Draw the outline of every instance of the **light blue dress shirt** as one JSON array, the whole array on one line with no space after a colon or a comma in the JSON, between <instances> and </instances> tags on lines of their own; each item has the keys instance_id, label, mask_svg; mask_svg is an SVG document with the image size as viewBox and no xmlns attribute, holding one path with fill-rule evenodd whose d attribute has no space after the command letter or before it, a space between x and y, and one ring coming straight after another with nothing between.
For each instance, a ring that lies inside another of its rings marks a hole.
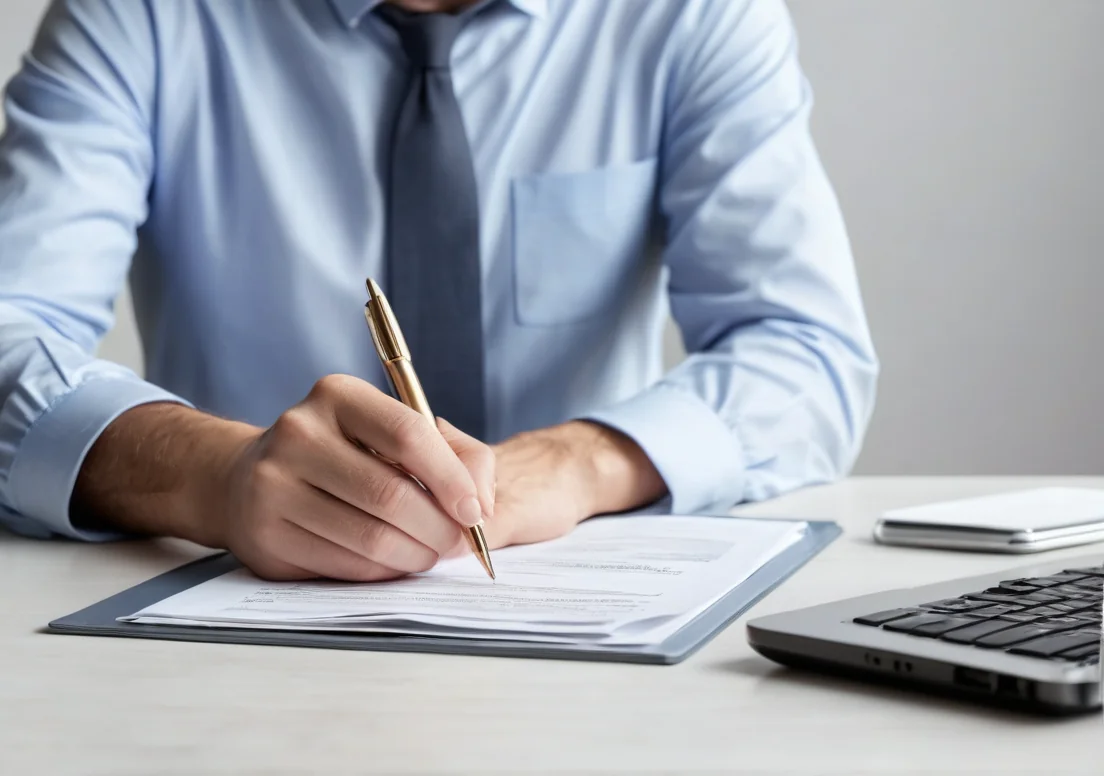
<instances>
[{"instance_id":1,"label":"light blue dress shirt","mask_svg":"<svg viewBox=\"0 0 1104 776\"><path fill-rule=\"evenodd\" d=\"M872 408L877 370L841 212L809 136L810 90L797 61L794 29L782 0L499 0L474 17L454 44L453 76L473 154L480 198L487 411L490 441L580 416L624 431L644 448L670 487L667 509L678 512L712 509L839 477L853 463ZM373 0L58 0L5 96L6 131L0 143L0 521L22 533L104 538L72 527L67 504L83 456L105 426L129 407L167 399L266 426L328 373L347 373L387 386L362 316L365 275L382 276L387 137L405 78L405 60L394 32L372 12ZM129 273L145 349L147 379L93 355ZM664 375L660 333L669 308L680 328L690 357Z\"/></svg>"}]
</instances>

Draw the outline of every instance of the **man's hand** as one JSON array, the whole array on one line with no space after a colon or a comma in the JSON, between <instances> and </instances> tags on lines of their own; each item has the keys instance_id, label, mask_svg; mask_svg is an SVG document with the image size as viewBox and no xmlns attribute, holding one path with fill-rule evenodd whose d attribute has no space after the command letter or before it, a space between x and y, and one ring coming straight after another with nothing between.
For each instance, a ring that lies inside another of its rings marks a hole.
<instances>
[{"instance_id":1,"label":"man's hand","mask_svg":"<svg viewBox=\"0 0 1104 776\"><path fill-rule=\"evenodd\" d=\"M594 423L575 421L562 425L520 434L495 447L497 488L494 512L484 528L488 543L492 548L543 541L567 534L581 521L594 515L624 511L651 503L664 494L666 486L646 455L633 441L616 431Z\"/></svg>"},{"instance_id":2,"label":"man's hand","mask_svg":"<svg viewBox=\"0 0 1104 776\"><path fill-rule=\"evenodd\" d=\"M100 436L81 469L72 505L77 519L132 531L179 536L212 546L228 548L257 575L279 579L323 577L360 581L379 580L428 569L463 541L463 527L473 525L493 509L495 466L491 449L444 423L437 429L423 417L362 380L335 375L321 380L304 401L286 412L267 430L224 421L176 405L147 405L124 413ZM410 477L372 452L391 460L425 484L428 494Z\"/></svg>"},{"instance_id":3,"label":"man's hand","mask_svg":"<svg viewBox=\"0 0 1104 776\"><path fill-rule=\"evenodd\" d=\"M581 521L593 515L627 510L654 501L664 493L664 483L641 449L622 434L594 423L574 422L513 437L492 450L441 420L436 430L423 417L366 383L352 377L333 376L322 379L303 402L287 411L267 430L223 420L174 404L143 405L125 413L108 426L86 457L72 496L73 521L85 527L174 536L230 550L259 576L282 579L325 577L358 581L382 580L432 568L440 556L470 553L464 531L485 515L487 540L492 547L538 542L566 534ZM412 478L378 456L384 456L419 479L431 491L427 494Z\"/></svg>"}]
</instances>

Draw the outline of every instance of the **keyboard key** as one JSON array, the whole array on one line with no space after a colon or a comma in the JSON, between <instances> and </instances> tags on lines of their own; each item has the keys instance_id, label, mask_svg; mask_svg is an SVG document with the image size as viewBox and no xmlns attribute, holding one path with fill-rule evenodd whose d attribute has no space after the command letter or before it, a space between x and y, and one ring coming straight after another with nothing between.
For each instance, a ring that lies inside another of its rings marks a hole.
<instances>
[{"instance_id":1,"label":"keyboard key","mask_svg":"<svg viewBox=\"0 0 1104 776\"><path fill-rule=\"evenodd\" d=\"M986 607L990 604L984 601L972 600L961 598L951 598L921 605L925 609L930 609L947 612L963 612Z\"/></svg>"},{"instance_id":2,"label":"keyboard key","mask_svg":"<svg viewBox=\"0 0 1104 776\"><path fill-rule=\"evenodd\" d=\"M1097 604L1091 601L1079 601L1075 599L1069 599L1064 601L1055 602L1046 605L1046 608L1057 610L1065 614L1098 608Z\"/></svg>"},{"instance_id":3,"label":"keyboard key","mask_svg":"<svg viewBox=\"0 0 1104 776\"><path fill-rule=\"evenodd\" d=\"M1016 623L995 619L976 623L972 625L947 632L941 635L940 639L956 643L971 644L977 639L1000 631L1016 627Z\"/></svg>"},{"instance_id":4,"label":"keyboard key","mask_svg":"<svg viewBox=\"0 0 1104 776\"><path fill-rule=\"evenodd\" d=\"M982 594L991 594L999 596L1005 596L1017 601L1021 600L1023 596L1031 593L1042 592L1044 589L1019 584L1009 583L1001 583L1000 586L986 589Z\"/></svg>"},{"instance_id":5,"label":"keyboard key","mask_svg":"<svg viewBox=\"0 0 1104 776\"><path fill-rule=\"evenodd\" d=\"M1086 578L1070 583L1076 587L1092 590L1104 590L1104 579L1096 577L1086 577Z\"/></svg>"},{"instance_id":6,"label":"keyboard key","mask_svg":"<svg viewBox=\"0 0 1104 776\"><path fill-rule=\"evenodd\" d=\"M1064 572L1046 577L1032 578L1032 582L1038 586L1047 588L1079 580L1085 578L1085 574L1073 572Z\"/></svg>"},{"instance_id":7,"label":"keyboard key","mask_svg":"<svg viewBox=\"0 0 1104 776\"><path fill-rule=\"evenodd\" d=\"M1010 629L997 632L978 638L973 642L976 646L989 647L1007 647L1039 637L1051 634L1064 628L1059 625L1052 628L1044 624L1017 625ZM1065 626L1064 629L1071 629L1076 626Z\"/></svg>"},{"instance_id":8,"label":"keyboard key","mask_svg":"<svg viewBox=\"0 0 1104 776\"><path fill-rule=\"evenodd\" d=\"M1062 600L1061 596L1058 596L1048 592L1045 589L1021 596L1019 600L1040 603L1047 603L1055 601Z\"/></svg>"},{"instance_id":9,"label":"keyboard key","mask_svg":"<svg viewBox=\"0 0 1104 776\"><path fill-rule=\"evenodd\" d=\"M1069 608L1060 608L1054 604L1048 604L1027 609L1026 611L1037 616L1063 616L1071 613Z\"/></svg>"},{"instance_id":10,"label":"keyboard key","mask_svg":"<svg viewBox=\"0 0 1104 776\"><path fill-rule=\"evenodd\" d=\"M967 594L966 598L969 600L976 600L988 603L1009 604L1017 605L1023 602L1033 594L1013 594L1006 591L998 592L981 591L981 592ZM1057 596L1048 596L1048 600L1062 600Z\"/></svg>"},{"instance_id":11,"label":"keyboard key","mask_svg":"<svg viewBox=\"0 0 1104 776\"><path fill-rule=\"evenodd\" d=\"M913 616L891 620L882 626L884 630L898 632L911 632L920 626L937 624L949 619L947 616L933 613L922 613Z\"/></svg>"},{"instance_id":12,"label":"keyboard key","mask_svg":"<svg viewBox=\"0 0 1104 776\"><path fill-rule=\"evenodd\" d=\"M970 615L976 617L994 617L1012 612L1023 611L1026 607L1022 605L1002 604L996 604L980 609L971 610Z\"/></svg>"},{"instance_id":13,"label":"keyboard key","mask_svg":"<svg viewBox=\"0 0 1104 776\"><path fill-rule=\"evenodd\" d=\"M977 623L977 619L970 619L963 617L947 616L940 621L920 625L908 630L911 635L929 637L934 638L957 628L969 626ZM887 630L894 630L905 620L899 620L890 623L884 628Z\"/></svg>"},{"instance_id":14,"label":"keyboard key","mask_svg":"<svg viewBox=\"0 0 1104 776\"><path fill-rule=\"evenodd\" d=\"M1060 595L1067 598L1074 598L1081 599L1094 597L1094 591L1069 583L1046 588L1046 592L1056 595Z\"/></svg>"},{"instance_id":15,"label":"keyboard key","mask_svg":"<svg viewBox=\"0 0 1104 776\"><path fill-rule=\"evenodd\" d=\"M1013 622L1025 623L1032 622L1043 619L1044 615L1037 613L1032 610L1028 610L1023 612L1013 612L1005 614L999 616L998 619Z\"/></svg>"},{"instance_id":16,"label":"keyboard key","mask_svg":"<svg viewBox=\"0 0 1104 776\"><path fill-rule=\"evenodd\" d=\"M1099 624L1102 620L1102 614L1100 610L1094 609L1069 614L1069 616L1079 620Z\"/></svg>"},{"instance_id":17,"label":"keyboard key","mask_svg":"<svg viewBox=\"0 0 1104 776\"><path fill-rule=\"evenodd\" d=\"M1091 645L1099 649L1100 636L1073 632L1046 636L1021 643L1007 650L1012 653L1042 657L1049 657L1057 655L1066 651L1085 647Z\"/></svg>"},{"instance_id":18,"label":"keyboard key","mask_svg":"<svg viewBox=\"0 0 1104 776\"><path fill-rule=\"evenodd\" d=\"M1104 565L1100 566L1066 570L1064 573L1085 575L1099 577L1104 577Z\"/></svg>"},{"instance_id":19,"label":"keyboard key","mask_svg":"<svg viewBox=\"0 0 1104 776\"><path fill-rule=\"evenodd\" d=\"M1088 658L1099 657L1100 649L1099 640L1094 640L1093 642L1084 646L1062 652L1059 656L1063 659L1078 661Z\"/></svg>"},{"instance_id":20,"label":"keyboard key","mask_svg":"<svg viewBox=\"0 0 1104 776\"><path fill-rule=\"evenodd\" d=\"M1069 615L1062 616L1050 617L1039 621L1040 624L1057 628L1062 628L1066 626L1079 628L1092 627L1086 623Z\"/></svg>"},{"instance_id":21,"label":"keyboard key","mask_svg":"<svg viewBox=\"0 0 1104 776\"><path fill-rule=\"evenodd\" d=\"M902 618L920 613L918 609L912 609L906 608L904 609L889 610L853 618L855 623L874 626L879 626L892 620Z\"/></svg>"},{"instance_id":22,"label":"keyboard key","mask_svg":"<svg viewBox=\"0 0 1104 776\"><path fill-rule=\"evenodd\" d=\"M1042 586L1035 584L1031 579L1020 579L1016 580L1003 581L999 583L998 589L1008 590L1015 593L1028 593L1037 591Z\"/></svg>"}]
</instances>

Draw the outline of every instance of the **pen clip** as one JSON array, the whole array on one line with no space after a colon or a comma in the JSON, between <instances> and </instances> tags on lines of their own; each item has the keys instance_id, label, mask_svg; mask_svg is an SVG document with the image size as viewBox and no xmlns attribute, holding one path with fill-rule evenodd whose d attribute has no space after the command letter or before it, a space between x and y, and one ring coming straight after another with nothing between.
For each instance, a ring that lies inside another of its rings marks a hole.
<instances>
[{"instance_id":1,"label":"pen clip","mask_svg":"<svg viewBox=\"0 0 1104 776\"><path fill-rule=\"evenodd\" d=\"M369 280L370 299L365 305L365 315L375 347L381 358L386 362L402 359L411 360L410 352L401 331L394 322L395 318L386 297L380 292L373 282Z\"/></svg>"}]
</instances>

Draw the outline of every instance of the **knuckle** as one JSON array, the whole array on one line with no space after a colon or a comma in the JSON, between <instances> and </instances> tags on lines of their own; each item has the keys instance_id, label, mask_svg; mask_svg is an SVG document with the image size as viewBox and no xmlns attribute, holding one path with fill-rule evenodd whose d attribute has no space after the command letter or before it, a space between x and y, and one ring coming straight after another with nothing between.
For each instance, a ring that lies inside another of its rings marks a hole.
<instances>
[{"instance_id":1,"label":"knuckle","mask_svg":"<svg viewBox=\"0 0 1104 776\"><path fill-rule=\"evenodd\" d=\"M377 486L376 500L378 510L382 516L394 516L400 514L409 500L413 495L415 486L412 481L397 473L382 479Z\"/></svg>"},{"instance_id":2,"label":"knuckle","mask_svg":"<svg viewBox=\"0 0 1104 776\"><path fill-rule=\"evenodd\" d=\"M284 413L278 418L273 427L273 434L278 444L291 444L296 445L309 444L317 438L318 432L317 423L306 411L299 409L293 409Z\"/></svg>"},{"instance_id":3,"label":"knuckle","mask_svg":"<svg viewBox=\"0 0 1104 776\"><path fill-rule=\"evenodd\" d=\"M351 378L347 375L337 374L329 374L316 381L310 392L309 397L315 399L319 399L331 401L345 394L348 390Z\"/></svg>"},{"instance_id":4,"label":"knuckle","mask_svg":"<svg viewBox=\"0 0 1104 776\"><path fill-rule=\"evenodd\" d=\"M394 538L386 524L378 521L368 521L359 530L358 543L362 550L362 554L377 561L382 561L393 553L395 545Z\"/></svg>"},{"instance_id":5,"label":"knuckle","mask_svg":"<svg viewBox=\"0 0 1104 776\"><path fill-rule=\"evenodd\" d=\"M473 452L473 462L479 468L488 471L494 471L497 461L494 451L487 445L480 443Z\"/></svg>"},{"instance_id":6,"label":"knuckle","mask_svg":"<svg viewBox=\"0 0 1104 776\"><path fill-rule=\"evenodd\" d=\"M415 412L401 412L396 418L390 430L394 441L400 453L404 455L414 455L424 450L430 438L429 433L433 430L425 418Z\"/></svg>"}]
</instances>

